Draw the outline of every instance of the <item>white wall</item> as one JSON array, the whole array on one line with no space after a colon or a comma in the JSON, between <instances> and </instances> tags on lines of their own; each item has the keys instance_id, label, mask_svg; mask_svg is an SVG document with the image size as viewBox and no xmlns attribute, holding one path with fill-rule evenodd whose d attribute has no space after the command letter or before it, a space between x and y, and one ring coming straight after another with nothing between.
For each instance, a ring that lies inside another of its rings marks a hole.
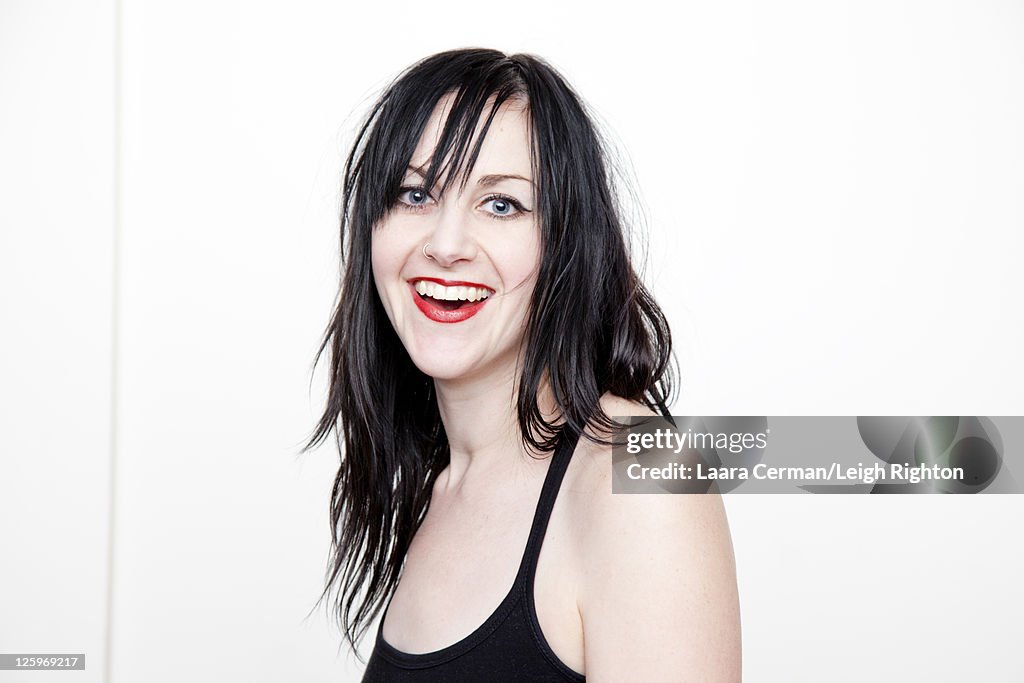
<instances>
[{"instance_id":1,"label":"white wall","mask_svg":"<svg viewBox=\"0 0 1024 683\"><path fill-rule=\"evenodd\" d=\"M121 15L120 200L112 681L356 681L362 668L336 652L338 635L319 611L304 621L320 586L328 540L326 514L335 457L328 447L300 459L294 455L321 408L323 366L309 391L311 363L336 287L337 186L344 148L366 103L400 68L433 51L472 44L539 53L561 68L611 128L632 161L650 222L648 274L674 328L685 382L677 414L1024 414L1021 305L1024 156L1024 8L1018 3L834 2L630 4L629 8L530 1L481 9L480 3L260 3L122 2L0 5L0 150L5 199L0 205L0 312L3 316L0 530L18 542L0 561L0 649L85 649L96 682L104 643L112 314L114 15ZM1020 544L1012 541L1024 497L727 496L737 556L743 613L746 681L1013 680L1022 673L1011 642L1024 601ZM70 526L73 548L53 543L56 531ZM57 106L72 97L82 115Z\"/></svg>"},{"instance_id":2,"label":"white wall","mask_svg":"<svg viewBox=\"0 0 1024 683\"><path fill-rule=\"evenodd\" d=\"M335 464L328 451L297 460L298 445L312 425L316 392L309 391L311 362L333 297L333 226L311 197L319 173L331 177L337 164L320 161L334 151L332 111L291 80L272 52L303 49L301 32L286 40L273 23L257 33L249 6L215 2L169 3L123 2L123 204L121 476L119 480L114 681L338 681L345 669L322 611L304 620L319 593L329 539L326 513ZM174 646L174 660L154 667L154 655Z\"/></svg>"},{"instance_id":3,"label":"white wall","mask_svg":"<svg viewBox=\"0 0 1024 683\"><path fill-rule=\"evenodd\" d=\"M86 672L0 672L0 681L100 681L104 662L110 460L111 398L113 171L113 3L105 2L24 1L0 3L0 653L86 653Z\"/></svg>"}]
</instances>

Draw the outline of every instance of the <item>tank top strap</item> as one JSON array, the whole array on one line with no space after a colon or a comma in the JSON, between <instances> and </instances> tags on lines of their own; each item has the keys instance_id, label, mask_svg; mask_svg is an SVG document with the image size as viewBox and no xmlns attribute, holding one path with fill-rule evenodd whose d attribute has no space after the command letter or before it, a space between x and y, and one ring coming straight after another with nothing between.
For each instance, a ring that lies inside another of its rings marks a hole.
<instances>
[{"instance_id":1,"label":"tank top strap","mask_svg":"<svg viewBox=\"0 0 1024 683\"><path fill-rule=\"evenodd\" d=\"M559 437L558 443L551 457L551 462L546 473L535 512L526 547L516 581L520 585L532 585L534 574L548 524L560 487L579 438L579 433L563 431Z\"/></svg>"}]
</instances>

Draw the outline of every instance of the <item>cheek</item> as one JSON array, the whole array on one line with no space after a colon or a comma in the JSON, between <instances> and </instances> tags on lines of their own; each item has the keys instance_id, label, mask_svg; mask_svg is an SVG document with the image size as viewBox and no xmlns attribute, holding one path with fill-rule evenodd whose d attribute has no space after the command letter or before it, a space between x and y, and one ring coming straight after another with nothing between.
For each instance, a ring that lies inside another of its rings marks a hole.
<instances>
[{"instance_id":1,"label":"cheek","mask_svg":"<svg viewBox=\"0 0 1024 683\"><path fill-rule=\"evenodd\" d=\"M398 281L402 266L401 250L393 242L393 231L389 231L385 226L374 230L371 237L371 267L373 280L380 298L390 317L391 309L389 298L387 294L389 288L393 290L395 285Z\"/></svg>"},{"instance_id":2,"label":"cheek","mask_svg":"<svg viewBox=\"0 0 1024 683\"><path fill-rule=\"evenodd\" d=\"M396 273L396 265L400 260L399 255L402 251L396 239L398 231L390 229L386 223L374 228L371 234L371 263L375 276L384 276Z\"/></svg>"},{"instance_id":3,"label":"cheek","mask_svg":"<svg viewBox=\"0 0 1024 683\"><path fill-rule=\"evenodd\" d=\"M528 290L527 295L532 291L532 284L536 279L540 261L540 245L539 234L533 232L528 235L508 244L504 252L507 256L508 275L514 284L525 283L523 287Z\"/></svg>"},{"instance_id":4,"label":"cheek","mask_svg":"<svg viewBox=\"0 0 1024 683\"><path fill-rule=\"evenodd\" d=\"M541 255L539 233L522 231L491 245L494 250L488 253L497 254L493 262L499 272L499 276L509 295L503 315L510 316L517 321L525 321L536 285ZM510 322L509 332L514 334L519 328L518 323Z\"/></svg>"}]
</instances>

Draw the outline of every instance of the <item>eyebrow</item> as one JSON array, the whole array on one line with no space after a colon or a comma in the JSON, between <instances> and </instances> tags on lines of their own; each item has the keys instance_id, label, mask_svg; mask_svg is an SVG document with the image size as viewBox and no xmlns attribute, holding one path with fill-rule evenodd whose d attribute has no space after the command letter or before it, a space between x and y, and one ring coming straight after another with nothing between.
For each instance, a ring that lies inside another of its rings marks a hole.
<instances>
[{"instance_id":1,"label":"eyebrow","mask_svg":"<svg viewBox=\"0 0 1024 683\"><path fill-rule=\"evenodd\" d=\"M532 185L532 180L517 174L491 174L481 177L478 181L478 186L487 187L496 184L504 180L519 180L524 181Z\"/></svg>"},{"instance_id":2,"label":"eyebrow","mask_svg":"<svg viewBox=\"0 0 1024 683\"><path fill-rule=\"evenodd\" d=\"M490 174L481 177L477 182L477 186L486 187L494 185L504 180L518 180L526 182L533 185L533 181L529 178L516 174ZM427 178L423 167L419 167L409 164L407 169L423 178Z\"/></svg>"}]
</instances>

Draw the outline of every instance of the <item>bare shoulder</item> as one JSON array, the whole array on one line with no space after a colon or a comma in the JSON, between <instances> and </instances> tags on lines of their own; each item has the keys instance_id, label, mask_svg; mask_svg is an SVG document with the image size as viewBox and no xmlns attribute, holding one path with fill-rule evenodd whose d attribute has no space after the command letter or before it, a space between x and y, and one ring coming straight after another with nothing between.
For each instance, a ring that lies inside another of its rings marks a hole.
<instances>
[{"instance_id":1,"label":"bare shoulder","mask_svg":"<svg viewBox=\"0 0 1024 683\"><path fill-rule=\"evenodd\" d=\"M611 490L612 464L611 448L581 439L567 479L575 539L578 599L585 637L584 647L588 680L680 680L740 681L740 621L734 555L723 503L719 494L613 494ZM617 397L604 397L602 405L609 416L657 415L646 407Z\"/></svg>"},{"instance_id":2,"label":"bare shoulder","mask_svg":"<svg viewBox=\"0 0 1024 683\"><path fill-rule=\"evenodd\" d=\"M576 510L577 515L583 514L587 516L587 521L596 521L588 518L622 497L611 498L612 464L612 448L581 437L567 475L566 484L587 504L585 510ZM606 394L600 399L600 404L605 414L612 418L630 417L635 416L662 419L659 415L646 406L611 394ZM607 440L610 435L590 429L589 434Z\"/></svg>"}]
</instances>

